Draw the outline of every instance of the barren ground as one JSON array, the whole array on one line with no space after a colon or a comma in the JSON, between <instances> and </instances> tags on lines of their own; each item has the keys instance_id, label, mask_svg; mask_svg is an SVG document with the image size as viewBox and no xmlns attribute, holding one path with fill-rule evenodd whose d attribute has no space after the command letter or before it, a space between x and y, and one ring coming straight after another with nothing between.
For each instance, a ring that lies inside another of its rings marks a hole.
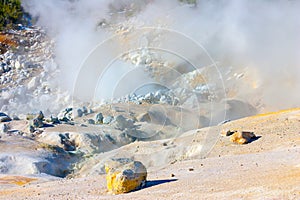
<instances>
[{"instance_id":1,"label":"barren ground","mask_svg":"<svg viewBox=\"0 0 300 200\"><path fill-rule=\"evenodd\" d=\"M191 131L181 137L171 140L175 143L183 145L191 145L190 141L197 143L204 135L208 133L217 135L221 129L237 129L253 131L259 138L251 143L244 145L237 145L230 142L228 137L219 137L212 150L204 157L200 158L196 156L192 159L173 162L161 169L150 170L148 174L148 182L146 188L126 194L112 195L107 193L105 175L89 176L84 178L62 179L47 181L42 179L28 180L28 184L22 184L21 179L13 176L1 175L0 180L0 199L300 199L300 109L293 109L284 111L245 118L227 123L220 127L212 127ZM141 148L152 142L140 142L131 144L123 148L136 148L136 144Z\"/></svg>"}]
</instances>

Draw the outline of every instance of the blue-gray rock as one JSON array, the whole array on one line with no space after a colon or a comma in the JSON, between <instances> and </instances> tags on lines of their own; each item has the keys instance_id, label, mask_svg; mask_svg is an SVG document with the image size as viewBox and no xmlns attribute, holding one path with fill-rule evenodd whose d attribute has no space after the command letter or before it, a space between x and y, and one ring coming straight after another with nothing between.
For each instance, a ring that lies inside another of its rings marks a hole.
<instances>
[{"instance_id":1,"label":"blue-gray rock","mask_svg":"<svg viewBox=\"0 0 300 200\"><path fill-rule=\"evenodd\" d=\"M0 126L0 134L3 134L8 132L9 126L7 124L1 123Z\"/></svg>"},{"instance_id":2,"label":"blue-gray rock","mask_svg":"<svg viewBox=\"0 0 300 200\"><path fill-rule=\"evenodd\" d=\"M11 119L7 114L0 112L0 122L6 122L11 121Z\"/></svg>"},{"instance_id":3,"label":"blue-gray rock","mask_svg":"<svg viewBox=\"0 0 300 200\"><path fill-rule=\"evenodd\" d=\"M66 109L60 112L57 117L58 117L59 120L62 121L68 122L73 120L72 116L73 114L72 115L73 109L71 108L66 108Z\"/></svg>"},{"instance_id":4,"label":"blue-gray rock","mask_svg":"<svg viewBox=\"0 0 300 200\"><path fill-rule=\"evenodd\" d=\"M95 115L95 123L100 124L104 123L103 122L103 114L101 113L99 113Z\"/></svg>"},{"instance_id":5,"label":"blue-gray rock","mask_svg":"<svg viewBox=\"0 0 300 200\"><path fill-rule=\"evenodd\" d=\"M88 113L88 109L84 106L82 108L83 113L86 114Z\"/></svg>"},{"instance_id":6,"label":"blue-gray rock","mask_svg":"<svg viewBox=\"0 0 300 200\"><path fill-rule=\"evenodd\" d=\"M32 124L34 128L40 128L44 126L44 125L43 121L37 118L35 118L34 120L33 118Z\"/></svg>"},{"instance_id":7,"label":"blue-gray rock","mask_svg":"<svg viewBox=\"0 0 300 200\"><path fill-rule=\"evenodd\" d=\"M44 119L44 115L42 111L40 111L36 118L37 119L43 121Z\"/></svg>"},{"instance_id":8,"label":"blue-gray rock","mask_svg":"<svg viewBox=\"0 0 300 200\"><path fill-rule=\"evenodd\" d=\"M89 124L95 124L95 121L92 119L88 119L87 122Z\"/></svg>"},{"instance_id":9,"label":"blue-gray rock","mask_svg":"<svg viewBox=\"0 0 300 200\"><path fill-rule=\"evenodd\" d=\"M82 109L78 108L80 109L77 109L77 110L74 117L82 117L84 113Z\"/></svg>"},{"instance_id":10,"label":"blue-gray rock","mask_svg":"<svg viewBox=\"0 0 300 200\"><path fill-rule=\"evenodd\" d=\"M129 119L127 119L122 115L118 115L114 120L113 122L112 122L115 127L116 128L120 130L124 130L126 128L132 128L133 126L133 121Z\"/></svg>"},{"instance_id":11,"label":"blue-gray rock","mask_svg":"<svg viewBox=\"0 0 300 200\"><path fill-rule=\"evenodd\" d=\"M33 125L29 125L29 132L31 133L35 132L35 129Z\"/></svg>"}]
</instances>

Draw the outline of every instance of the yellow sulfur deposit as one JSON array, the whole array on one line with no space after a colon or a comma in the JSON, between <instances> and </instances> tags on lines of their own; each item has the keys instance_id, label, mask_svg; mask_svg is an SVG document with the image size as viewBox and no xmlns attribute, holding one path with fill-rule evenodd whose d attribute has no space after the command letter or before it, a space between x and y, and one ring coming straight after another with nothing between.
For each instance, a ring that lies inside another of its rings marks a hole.
<instances>
[{"instance_id":1,"label":"yellow sulfur deposit","mask_svg":"<svg viewBox=\"0 0 300 200\"><path fill-rule=\"evenodd\" d=\"M111 160L105 164L105 170L107 174L106 178L107 182L107 188L111 193L115 194L126 193L140 188L143 187L146 181L147 173L145 166L140 162L131 160L131 159L122 158L120 159L115 159Z\"/></svg>"},{"instance_id":2,"label":"yellow sulfur deposit","mask_svg":"<svg viewBox=\"0 0 300 200\"><path fill-rule=\"evenodd\" d=\"M21 176L4 176L6 177L1 177L0 180L0 185L1 183L4 184L15 184L21 186L33 181L37 180L36 178L32 178Z\"/></svg>"},{"instance_id":3,"label":"yellow sulfur deposit","mask_svg":"<svg viewBox=\"0 0 300 200\"><path fill-rule=\"evenodd\" d=\"M240 132L241 131L236 131L231 135L230 140L233 142L239 144L244 144L248 143L251 139L256 137L254 133L252 132L248 132L244 131Z\"/></svg>"}]
</instances>

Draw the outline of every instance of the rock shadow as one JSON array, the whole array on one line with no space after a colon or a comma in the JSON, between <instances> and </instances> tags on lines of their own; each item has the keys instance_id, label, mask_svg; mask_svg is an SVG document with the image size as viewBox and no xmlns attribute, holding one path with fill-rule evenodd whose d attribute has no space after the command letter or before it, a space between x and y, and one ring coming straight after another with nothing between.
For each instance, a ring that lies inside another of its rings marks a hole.
<instances>
[{"instance_id":1,"label":"rock shadow","mask_svg":"<svg viewBox=\"0 0 300 200\"><path fill-rule=\"evenodd\" d=\"M254 136L256 137L252 137L247 143L251 143L257 140L263 136Z\"/></svg>"},{"instance_id":2,"label":"rock shadow","mask_svg":"<svg viewBox=\"0 0 300 200\"><path fill-rule=\"evenodd\" d=\"M163 180L154 180L146 181L146 183L144 187L143 188L143 189L148 188L153 186L162 184L171 182L179 180L177 179L165 179Z\"/></svg>"}]
</instances>

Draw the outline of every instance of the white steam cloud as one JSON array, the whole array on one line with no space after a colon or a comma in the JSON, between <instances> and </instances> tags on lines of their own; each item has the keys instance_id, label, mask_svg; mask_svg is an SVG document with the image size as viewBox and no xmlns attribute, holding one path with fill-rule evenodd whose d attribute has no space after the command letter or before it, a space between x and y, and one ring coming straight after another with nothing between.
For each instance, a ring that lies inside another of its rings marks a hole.
<instances>
[{"instance_id":1,"label":"white steam cloud","mask_svg":"<svg viewBox=\"0 0 300 200\"><path fill-rule=\"evenodd\" d=\"M242 79L235 83L229 82L237 89L235 97L252 102L252 99L259 99L260 109L273 110L299 106L300 98L300 65L300 52L299 48L300 40L300 1L284 1L276 0L272 1L232 0L217 1L199 0L196 6L182 3L176 0L166 0L162 1L156 0L124 0L120 1L98 0L48 0L44 1L38 0L23 0L23 5L27 11L37 18L37 23L46 28L48 32L56 41L56 59L61 69L61 84L67 89L72 90L82 63L89 54L97 45L125 27L142 27L146 26L167 28L183 33L205 47L213 59L217 61L222 66L231 66L236 70L247 74L248 79ZM113 76L108 84L114 84ZM243 80L251 83L242 85ZM189 52L196 56L198 52ZM108 54L111 52L102 52Z\"/></svg>"}]
</instances>

